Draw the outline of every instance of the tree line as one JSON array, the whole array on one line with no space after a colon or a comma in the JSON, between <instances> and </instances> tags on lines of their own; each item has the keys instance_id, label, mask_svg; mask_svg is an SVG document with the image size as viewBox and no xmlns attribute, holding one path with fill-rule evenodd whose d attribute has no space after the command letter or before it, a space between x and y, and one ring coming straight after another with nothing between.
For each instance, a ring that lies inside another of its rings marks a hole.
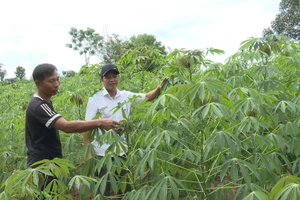
<instances>
[{"instance_id":1,"label":"tree line","mask_svg":"<svg viewBox=\"0 0 300 200\"><path fill-rule=\"evenodd\" d=\"M166 47L159 41L157 41L154 35L142 34L136 36L132 36L129 40L123 40L119 35L115 34L103 36L95 32L95 30L91 28L87 28L87 30L79 30L72 27L69 33L72 36L71 43L66 44L67 47L79 52L79 54L84 56L86 66L89 65L90 56L97 56L101 60L103 64L114 63L120 60L122 56L135 53L144 56L149 49L155 50L164 55L167 55ZM275 19L271 22L271 26L262 30L262 35L263 37L274 34L287 36L291 40L300 40L300 4L299 0L282 0L279 6L279 14L277 14ZM153 65L145 70L151 70L156 67Z\"/></svg>"},{"instance_id":2,"label":"tree line","mask_svg":"<svg viewBox=\"0 0 300 200\"><path fill-rule=\"evenodd\" d=\"M71 36L71 42L66 44L66 48L67 47L79 52L79 54L83 56L85 61L85 66L89 66L91 56L96 56L100 60L102 64L115 63L120 60L122 56L127 55L133 52L143 55L150 49L154 49L158 51L163 55L167 55L166 47L161 42L157 40L155 36L151 34L138 34L137 36L133 36L128 39L123 39L118 34L114 34L102 36L93 29L88 27L86 30L83 30L72 27L69 32Z\"/></svg>"},{"instance_id":3,"label":"tree line","mask_svg":"<svg viewBox=\"0 0 300 200\"><path fill-rule=\"evenodd\" d=\"M0 64L0 79L1 83L10 84L16 81L17 80L21 80L25 78L25 71L26 71L24 67L20 66L17 67L15 72L14 72L16 77L14 78L5 79L5 77L7 73L7 72L4 68L5 65L1 63Z\"/></svg>"}]
</instances>

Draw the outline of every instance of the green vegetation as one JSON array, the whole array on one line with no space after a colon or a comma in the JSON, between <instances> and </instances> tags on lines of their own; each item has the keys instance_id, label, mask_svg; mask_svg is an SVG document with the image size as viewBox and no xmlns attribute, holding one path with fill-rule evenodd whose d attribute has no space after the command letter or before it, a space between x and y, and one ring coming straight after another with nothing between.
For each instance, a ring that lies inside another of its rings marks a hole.
<instances>
[{"instance_id":1,"label":"green vegetation","mask_svg":"<svg viewBox=\"0 0 300 200\"><path fill-rule=\"evenodd\" d=\"M279 9L280 13L276 15L276 19L271 22L271 27L268 28L263 30L263 36L265 36L269 34L279 34L288 36L289 39L300 41L300 25L299 27L300 19L300 4L299 0L281 0L280 4L279 5Z\"/></svg>"},{"instance_id":2,"label":"green vegetation","mask_svg":"<svg viewBox=\"0 0 300 200\"><path fill-rule=\"evenodd\" d=\"M29 100L35 91L34 82L26 80L18 80L12 84L1 86L0 108L2 112L0 123L1 140L0 145L0 199L37 199L41 192L40 188L44 180L42 174L54 174L59 178L52 182L52 187L57 189L50 199L106 199L95 192L104 189L109 176L114 190L124 190L125 180L119 180L115 175L123 168L128 170L127 179L132 188L131 192L126 193L123 199L133 200L146 199L207 199L211 200L228 198L251 200L300 199L300 144L300 70L300 46L298 42L288 40L286 36L270 35L263 38L251 38L242 42L239 51L222 64L207 59L207 54L221 54L222 50L214 49L198 50L176 49L166 56L161 53L144 54L134 53L125 54L119 61L122 79L120 89L126 89L138 92L148 91L154 88L164 76L170 77L159 97L153 102L140 102L136 104L130 118L122 122L124 133L128 135L129 150L126 163L109 150L101 163L95 159L85 160L89 147L84 147L81 134L61 134L64 158L46 162L36 169L26 168L26 160L24 136L25 109ZM100 65L92 65L69 77L62 77L60 91L53 99L56 110L68 119L84 119L85 107L88 97L102 88L97 75ZM123 147L112 130L99 138L100 141L112 141L112 148L119 149ZM94 176L94 171L105 165L110 172L101 179ZM150 57L157 67L150 71L146 70ZM42 192L49 196L52 188L48 187Z\"/></svg>"}]
</instances>

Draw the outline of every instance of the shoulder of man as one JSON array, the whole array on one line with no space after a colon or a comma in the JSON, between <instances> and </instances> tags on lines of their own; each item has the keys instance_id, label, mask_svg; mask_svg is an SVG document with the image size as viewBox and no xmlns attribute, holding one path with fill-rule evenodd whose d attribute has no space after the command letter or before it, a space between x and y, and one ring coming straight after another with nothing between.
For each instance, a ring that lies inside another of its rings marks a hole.
<instances>
[{"instance_id":1,"label":"shoulder of man","mask_svg":"<svg viewBox=\"0 0 300 200\"><path fill-rule=\"evenodd\" d=\"M121 95L131 95L136 94L136 93L126 90L121 90L119 91Z\"/></svg>"},{"instance_id":2,"label":"shoulder of man","mask_svg":"<svg viewBox=\"0 0 300 200\"><path fill-rule=\"evenodd\" d=\"M135 96L136 96L138 101L139 101L139 99L141 100L145 98L146 94L144 93L137 93L129 91L124 90L120 92L122 94L120 95L127 98L131 98Z\"/></svg>"},{"instance_id":3,"label":"shoulder of man","mask_svg":"<svg viewBox=\"0 0 300 200\"><path fill-rule=\"evenodd\" d=\"M37 97L32 97L28 104L28 105L27 109L31 109L35 110L36 108L42 104L43 104L43 100Z\"/></svg>"},{"instance_id":4,"label":"shoulder of man","mask_svg":"<svg viewBox=\"0 0 300 200\"><path fill-rule=\"evenodd\" d=\"M101 91L98 91L91 96L90 98L96 98L100 96L100 97L103 96L104 92L104 90L99 90Z\"/></svg>"}]
</instances>

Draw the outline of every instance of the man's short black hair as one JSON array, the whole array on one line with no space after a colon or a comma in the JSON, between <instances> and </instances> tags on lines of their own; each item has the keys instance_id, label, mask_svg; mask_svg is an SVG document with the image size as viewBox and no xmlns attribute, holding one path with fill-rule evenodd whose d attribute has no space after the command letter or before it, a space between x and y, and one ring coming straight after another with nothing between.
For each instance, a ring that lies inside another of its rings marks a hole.
<instances>
[{"instance_id":1,"label":"man's short black hair","mask_svg":"<svg viewBox=\"0 0 300 200\"><path fill-rule=\"evenodd\" d=\"M38 67L37 65L33 71L33 75L32 73L33 79L35 81L40 81L45 80L43 79L47 76L51 76L54 72L55 71L57 71L57 69L53 64L43 63L44 64L39 64Z\"/></svg>"}]
</instances>

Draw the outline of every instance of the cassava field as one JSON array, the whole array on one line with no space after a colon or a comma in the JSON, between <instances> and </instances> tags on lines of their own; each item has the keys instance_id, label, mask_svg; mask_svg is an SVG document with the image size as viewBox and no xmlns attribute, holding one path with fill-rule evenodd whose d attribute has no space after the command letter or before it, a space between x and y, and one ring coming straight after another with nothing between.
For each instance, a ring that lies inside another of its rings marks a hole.
<instances>
[{"instance_id":1,"label":"cassava field","mask_svg":"<svg viewBox=\"0 0 300 200\"><path fill-rule=\"evenodd\" d=\"M88 148L83 145L81 133L69 134L61 132L64 159L46 160L38 167L34 169L26 167L25 125L25 109L31 97L35 92L33 80L24 80L0 85L0 136L0 200L23 199L40 199L44 196L48 199L106 199L97 191L103 191L109 178L114 192L125 189L126 183L130 185L131 190L120 197L126 200L206 199L211 200L229 199L266 200L300 199L300 44L278 35L271 35L265 38L251 38L241 43L240 49L223 63L217 63L207 59L212 54L223 54L222 50L214 49L196 50L176 49L165 57L157 52L145 55L133 54L123 57L118 63L121 73L121 82L118 88L138 92L147 92L155 88L166 75L171 79L164 85L158 98L151 102L136 102L130 117L121 123L128 138L128 148L126 162L114 154L112 149L120 150L124 147L114 131L109 131L97 140L112 142L111 147L102 161L95 159L86 160ZM52 99L56 110L68 120L84 119L87 98L102 88L97 75L102 65L92 65L87 68L83 67L73 76L61 78L60 92ZM59 178L53 181L45 190L41 191L44 180L43 175L54 175ZM93 175L102 165L108 167L108 173L100 179ZM121 169L125 169L129 172L123 177L117 176ZM155 63L156 67L151 71L145 70L149 64ZM107 199L117 199L116 195ZM91 137L95 131L90 131Z\"/></svg>"}]
</instances>

